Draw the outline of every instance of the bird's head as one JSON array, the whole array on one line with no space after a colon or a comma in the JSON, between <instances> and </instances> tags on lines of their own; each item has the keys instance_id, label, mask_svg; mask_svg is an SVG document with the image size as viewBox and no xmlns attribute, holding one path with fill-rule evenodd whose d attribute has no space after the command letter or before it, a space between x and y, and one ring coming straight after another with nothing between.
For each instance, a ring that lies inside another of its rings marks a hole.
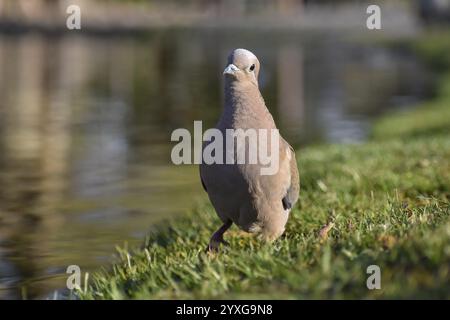
<instances>
[{"instance_id":1,"label":"bird's head","mask_svg":"<svg viewBox=\"0 0 450 320\"><path fill-rule=\"evenodd\" d=\"M244 49L235 49L228 57L228 64L223 73L226 79L232 81L246 82L250 82L258 86L258 73L259 75L260 64L257 58L253 53L248 50Z\"/></svg>"}]
</instances>

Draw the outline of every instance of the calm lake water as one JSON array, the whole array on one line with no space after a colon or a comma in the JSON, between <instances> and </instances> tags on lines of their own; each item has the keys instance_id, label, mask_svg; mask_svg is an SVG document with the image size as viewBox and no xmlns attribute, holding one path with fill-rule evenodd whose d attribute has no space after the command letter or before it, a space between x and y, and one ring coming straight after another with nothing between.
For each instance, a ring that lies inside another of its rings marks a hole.
<instances>
[{"instance_id":1,"label":"calm lake water","mask_svg":"<svg viewBox=\"0 0 450 320\"><path fill-rule=\"evenodd\" d=\"M170 161L170 134L175 128L185 127L191 130L194 120L204 120L204 128L215 125L222 107L222 72L230 49L243 46L257 54L262 64L260 85L267 104L286 139L296 146L320 142L353 143L367 139L372 119L385 111L414 103L426 94L426 73L411 54L347 40L332 33L302 34L211 30L156 32L137 37L117 37L45 36L37 34L0 35L0 299L19 298L45 298L66 284L66 266L76 264L89 273L112 260L116 245L138 246L149 229L161 220L181 215L206 198L201 188L196 166L173 166Z\"/></svg>"}]
</instances>

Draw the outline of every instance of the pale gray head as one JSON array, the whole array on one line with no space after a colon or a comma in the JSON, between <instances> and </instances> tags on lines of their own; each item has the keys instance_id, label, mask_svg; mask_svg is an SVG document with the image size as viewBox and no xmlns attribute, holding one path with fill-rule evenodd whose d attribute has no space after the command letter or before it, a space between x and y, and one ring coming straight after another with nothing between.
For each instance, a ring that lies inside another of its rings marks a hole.
<instances>
[{"instance_id":1,"label":"pale gray head","mask_svg":"<svg viewBox=\"0 0 450 320\"><path fill-rule=\"evenodd\" d=\"M223 73L226 79L231 81L248 82L252 83L258 86L258 76L260 68L260 64L257 58L253 53L248 50L244 49L235 49L228 57L228 64Z\"/></svg>"}]
</instances>

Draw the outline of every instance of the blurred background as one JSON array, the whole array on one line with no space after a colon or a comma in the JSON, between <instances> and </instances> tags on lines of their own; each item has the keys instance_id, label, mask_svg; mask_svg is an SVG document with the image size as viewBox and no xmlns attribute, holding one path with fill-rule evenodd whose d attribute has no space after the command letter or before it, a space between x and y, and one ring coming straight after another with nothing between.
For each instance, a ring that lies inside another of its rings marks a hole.
<instances>
[{"instance_id":1,"label":"blurred background","mask_svg":"<svg viewBox=\"0 0 450 320\"><path fill-rule=\"evenodd\" d=\"M116 245L136 246L141 244L147 232L159 221L181 215L206 198L201 189L196 166L173 166L170 160L170 133L178 127L193 128L193 120L204 120L204 128L214 126L222 109L222 73L228 53L234 48L243 47L253 51L262 63L260 85L263 95L283 134L296 148L315 143L359 143L368 137L372 120L387 111L409 107L430 96L434 75L409 50L383 45L383 41L417 37L427 27L446 29L450 18L450 0L384 1L228 0L134 0L0 0L0 299L51 298L55 291L65 287L67 265L77 264L83 272L91 272L112 260ZM382 30L366 29L367 7L370 3L381 5ZM81 30L66 29L67 7L75 3L81 7Z\"/></svg>"}]
</instances>

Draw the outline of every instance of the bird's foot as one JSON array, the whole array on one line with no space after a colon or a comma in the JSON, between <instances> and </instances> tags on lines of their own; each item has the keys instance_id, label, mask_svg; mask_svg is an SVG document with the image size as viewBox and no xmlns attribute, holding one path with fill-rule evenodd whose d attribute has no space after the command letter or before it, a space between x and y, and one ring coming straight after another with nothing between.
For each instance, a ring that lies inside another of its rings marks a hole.
<instances>
[{"instance_id":1,"label":"bird's foot","mask_svg":"<svg viewBox=\"0 0 450 320\"><path fill-rule=\"evenodd\" d=\"M229 246L229 242L225 241L223 238L219 239L213 239L215 238L211 239L209 244L207 248L206 247L206 252L218 252L221 244L225 246Z\"/></svg>"},{"instance_id":2,"label":"bird's foot","mask_svg":"<svg viewBox=\"0 0 450 320\"><path fill-rule=\"evenodd\" d=\"M210 242L206 250L208 252L218 252L219 250L220 244L228 245L230 244L223 239L223 234L229 229L232 224L232 220L228 220L214 233L210 240Z\"/></svg>"}]
</instances>

